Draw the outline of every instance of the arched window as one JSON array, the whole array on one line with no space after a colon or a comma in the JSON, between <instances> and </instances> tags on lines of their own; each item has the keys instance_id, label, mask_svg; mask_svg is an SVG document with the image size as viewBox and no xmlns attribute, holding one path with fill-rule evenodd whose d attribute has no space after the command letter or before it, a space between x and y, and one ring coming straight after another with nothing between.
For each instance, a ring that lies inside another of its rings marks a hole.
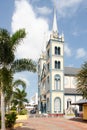
<instances>
[{"instance_id":1,"label":"arched window","mask_svg":"<svg viewBox=\"0 0 87 130\"><path fill-rule=\"evenodd\" d=\"M56 113L61 112L61 100L58 96L56 99L55 97L54 104L54 112Z\"/></svg>"},{"instance_id":2,"label":"arched window","mask_svg":"<svg viewBox=\"0 0 87 130\"><path fill-rule=\"evenodd\" d=\"M61 51L60 48L61 47L55 47L55 55L60 55L61 52L59 51Z\"/></svg>"},{"instance_id":3,"label":"arched window","mask_svg":"<svg viewBox=\"0 0 87 130\"><path fill-rule=\"evenodd\" d=\"M71 99L68 99L67 102L67 110L71 105Z\"/></svg>"},{"instance_id":4,"label":"arched window","mask_svg":"<svg viewBox=\"0 0 87 130\"><path fill-rule=\"evenodd\" d=\"M57 61L55 61L55 67L57 70L58 66L57 68L58 64L57 66Z\"/></svg>"},{"instance_id":5,"label":"arched window","mask_svg":"<svg viewBox=\"0 0 87 130\"><path fill-rule=\"evenodd\" d=\"M50 109L50 102L48 97L47 99L47 110L49 113Z\"/></svg>"},{"instance_id":6,"label":"arched window","mask_svg":"<svg viewBox=\"0 0 87 130\"><path fill-rule=\"evenodd\" d=\"M55 69L60 69L61 67L60 61L55 61Z\"/></svg>"},{"instance_id":7,"label":"arched window","mask_svg":"<svg viewBox=\"0 0 87 130\"><path fill-rule=\"evenodd\" d=\"M49 85L49 75L47 78L47 82Z\"/></svg>"},{"instance_id":8,"label":"arched window","mask_svg":"<svg viewBox=\"0 0 87 130\"><path fill-rule=\"evenodd\" d=\"M57 65L58 67L56 68L60 69L60 61L58 61Z\"/></svg>"},{"instance_id":9,"label":"arched window","mask_svg":"<svg viewBox=\"0 0 87 130\"><path fill-rule=\"evenodd\" d=\"M55 83L54 86L55 90L59 90L61 88L61 84L60 75L55 75L54 82Z\"/></svg>"},{"instance_id":10,"label":"arched window","mask_svg":"<svg viewBox=\"0 0 87 130\"><path fill-rule=\"evenodd\" d=\"M49 49L47 52L48 58L49 56Z\"/></svg>"},{"instance_id":11,"label":"arched window","mask_svg":"<svg viewBox=\"0 0 87 130\"><path fill-rule=\"evenodd\" d=\"M56 46L55 48L55 54L57 55L58 52L56 51L58 51Z\"/></svg>"},{"instance_id":12,"label":"arched window","mask_svg":"<svg viewBox=\"0 0 87 130\"><path fill-rule=\"evenodd\" d=\"M60 55L60 47L58 47L58 55Z\"/></svg>"}]
</instances>

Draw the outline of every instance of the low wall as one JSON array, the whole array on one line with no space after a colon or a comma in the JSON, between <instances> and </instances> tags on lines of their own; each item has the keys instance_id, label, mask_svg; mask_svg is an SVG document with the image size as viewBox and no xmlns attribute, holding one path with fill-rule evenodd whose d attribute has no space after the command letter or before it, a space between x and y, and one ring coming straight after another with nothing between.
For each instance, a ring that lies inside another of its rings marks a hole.
<instances>
[{"instance_id":1,"label":"low wall","mask_svg":"<svg viewBox=\"0 0 87 130\"><path fill-rule=\"evenodd\" d=\"M28 119L28 115L17 115L17 119L15 120L27 120Z\"/></svg>"}]
</instances>

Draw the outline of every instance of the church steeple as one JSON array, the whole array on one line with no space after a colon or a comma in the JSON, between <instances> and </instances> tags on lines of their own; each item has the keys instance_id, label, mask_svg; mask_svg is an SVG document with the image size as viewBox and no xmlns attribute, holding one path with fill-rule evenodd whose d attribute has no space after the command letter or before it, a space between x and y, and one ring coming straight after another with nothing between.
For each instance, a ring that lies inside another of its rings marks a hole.
<instances>
[{"instance_id":1,"label":"church steeple","mask_svg":"<svg viewBox=\"0 0 87 130\"><path fill-rule=\"evenodd\" d=\"M58 32L57 22L56 11L56 6L54 6L54 12L53 25L53 32L59 33Z\"/></svg>"}]
</instances>

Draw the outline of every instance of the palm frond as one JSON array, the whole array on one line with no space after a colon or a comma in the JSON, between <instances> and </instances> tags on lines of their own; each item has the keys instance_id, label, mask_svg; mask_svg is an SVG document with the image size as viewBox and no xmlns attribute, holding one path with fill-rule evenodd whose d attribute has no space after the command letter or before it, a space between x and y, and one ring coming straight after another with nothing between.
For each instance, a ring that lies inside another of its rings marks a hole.
<instances>
[{"instance_id":1,"label":"palm frond","mask_svg":"<svg viewBox=\"0 0 87 130\"><path fill-rule=\"evenodd\" d=\"M28 103L27 97L26 99L27 94L24 89L22 90L21 90L18 88L17 87L15 91L14 91L12 103L15 105L17 105L20 110L23 105L24 107L24 102Z\"/></svg>"},{"instance_id":2,"label":"palm frond","mask_svg":"<svg viewBox=\"0 0 87 130\"><path fill-rule=\"evenodd\" d=\"M26 87L26 84L23 80L19 79L15 81L14 80L13 87L19 87L17 86L22 85L23 89L27 88Z\"/></svg>"},{"instance_id":3,"label":"palm frond","mask_svg":"<svg viewBox=\"0 0 87 130\"><path fill-rule=\"evenodd\" d=\"M15 52L15 50L17 46L18 44L19 46L19 44L23 39L26 35L25 29L20 29L14 33L11 38L11 42L12 48Z\"/></svg>"},{"instance_id":4,"label":"palm frond","mask_svg":"<svg viewBox=\"0 0 87 130\"><path fill-rule=\"evenodd\" d=\"M12 68L13 72L17 72L26 71L36 72L36 66L35 62L30 59L20 59L15 61L14 61L12 65Z\"/></svg>"},{"instance_id":5,"label":"palm frond","mask_svg":"<svg viewBox=\"0 0 87 130\"><path fill-rule=\"evenodd\" d=\"M76 76L77 80L77 90L78 92L82 93L83 97L87 98L87 62L85 62L82 66L81 70L79 72Z\"/></svg>"},{"instance_id":6,"label":"palm frond","mask_svg":"<svg viewBox=\"0 0 87 130\"><path fill-rule=\"evenodd\" d=\"M10 35L8 31L4 29L0 29L0 64L5 64L6 65L11 63L11 61L12 63L14 59L14 55L11 49L10 39Z\"/></svg>"}]
</instances>

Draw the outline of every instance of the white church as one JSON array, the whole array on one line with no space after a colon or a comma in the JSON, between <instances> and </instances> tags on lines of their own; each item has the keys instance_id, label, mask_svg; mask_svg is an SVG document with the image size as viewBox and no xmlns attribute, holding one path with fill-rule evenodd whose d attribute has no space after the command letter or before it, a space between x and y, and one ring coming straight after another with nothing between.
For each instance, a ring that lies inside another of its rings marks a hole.
<instances>
[{"instance_id":1,"label":"white church","mask_svg":"<svg viewBox=\"0 0 87 130\"><path fill-rule=\"evenodd\" d=\"M64 34L60 35L58 31L56 13L55 9L54 11L53 23L53 27L52 32L51 32L49 41L47 43L46 47L46 51L42 53L38 61L38 103L39 109L41 112L42 113L48 113L53 114L58 113L62 114L67 112L72 111L74 106L71 105L72 103L77 101L81 99L82 99L82 95L78 93L77 94L76 87L76 81L75 77L79 70L78 68L68 67L64 67Z\"/></svg>"}]
</instances>

